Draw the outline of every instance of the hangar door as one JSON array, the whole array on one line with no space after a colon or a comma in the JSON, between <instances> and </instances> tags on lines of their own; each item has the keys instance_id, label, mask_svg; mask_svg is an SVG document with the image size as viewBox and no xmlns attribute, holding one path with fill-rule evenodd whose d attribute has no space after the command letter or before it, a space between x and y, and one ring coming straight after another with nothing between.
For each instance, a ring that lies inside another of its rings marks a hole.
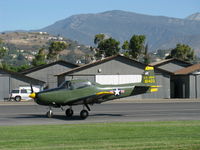
<instances>
[{"instance_id":1,"label":"hangar door","mask_svg":"<svg viewBox=\"0 0 200 150\"><path fill-rule=\"evenodd\" d=\"M106 85L107 83L107 85L110 84L114 85L119 84L133 83L137 83L141 82L142 78L142 76L140 75L96 75L96 81L97 83Z\"/></svg>"},{"instance_id":2,"label":"hangar door","mask_svg":"<svg viewBox=\"0 0 200 150\"><path fill-rule=\"evenodd\" d=\"M9 76L0 76L0 100L4 100L4 98L9 98L10 84L9 80L10 82L10 80Z\"/></svg>"}]
</instances>

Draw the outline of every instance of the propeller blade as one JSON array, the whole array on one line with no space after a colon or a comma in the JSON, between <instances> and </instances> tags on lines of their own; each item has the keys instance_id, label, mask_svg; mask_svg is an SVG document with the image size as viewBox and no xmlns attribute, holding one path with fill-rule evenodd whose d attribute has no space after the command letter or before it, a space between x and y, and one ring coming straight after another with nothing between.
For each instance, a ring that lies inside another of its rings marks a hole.
<instances>
[{"instance_id":1,"label":"propeller blade","mask_svg":"<svg viewBox=\"0 0 200 150\"><path fill-rule=\"evenodd\" d=\"M30 85L31 89L31 93L34 93L34 91L31 83Z\"/></svg>"}]
</instances>

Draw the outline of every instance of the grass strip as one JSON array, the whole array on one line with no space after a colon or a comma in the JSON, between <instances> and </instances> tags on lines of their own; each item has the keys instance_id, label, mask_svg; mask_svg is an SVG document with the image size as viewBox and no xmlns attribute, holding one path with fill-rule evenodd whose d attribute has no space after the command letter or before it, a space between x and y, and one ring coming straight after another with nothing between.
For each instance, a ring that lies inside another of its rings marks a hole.
<instances>
[{"instance_id":1,"label":"grass strip","mask_svg":"<svg viewBox=\"0 0 200 150\"><path fill-rule=\"evenodd\" d=\"M59 150L63 149L72 150L100 150L104 149L109 150L169 150L189 150L200 150L200 121L170 121L168 122L138 122L116 123L101 123L89 124L57 125L45 125L23 126L0 126L0 149L7 150L39 150L37 149L46 150Z\"/></svg>"}]
</instances>

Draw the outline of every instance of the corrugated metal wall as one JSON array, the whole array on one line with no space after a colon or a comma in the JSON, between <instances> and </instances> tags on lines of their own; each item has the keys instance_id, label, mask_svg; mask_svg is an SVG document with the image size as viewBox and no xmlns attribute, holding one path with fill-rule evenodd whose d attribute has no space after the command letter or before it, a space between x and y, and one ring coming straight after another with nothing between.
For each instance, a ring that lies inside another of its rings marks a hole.
<instances>
[{"instance_id":1,"label":"corrugated metal wall","mask_svg":"<svg viewBox=\"0 0 200 150\"><path fill-rule=\"evenodd\" d=\"M0 100L4 100L4 98L9 98L10 84L10 77L7 75L0 75Z\"/></svg>"},{"instance_id":2,"label":"corrugated metal wall","mask_svg":"<svg viewBox=\"0 0 200 150\"><path fill-rule=\"evenodd\" d=\"M189 83L189 87L190 85L189 91L190 97L188 98L200 98L200 75L190 75L189 78L190 82Z\"/></svg>"},{"instance_id":3,"label":"corrugated metal wall","mask_svg":"<svg viewBox=\"0 0 200 150\"><path fill-rule=\"evenodd\" d=\"M79 71L73 74L82 74L86 75L86 74L103 75L115 75L122 74L126 75L130 74L141 75L143 73L144 69L145 66L139 63L134 63L131 61L127 61L127 59L123 58L118 58L114 59L104 63L95 65L95 66L87 68L83 70ZM101 69L101 72L99 72L99 69Z\"/></svg>"},{"instance_id":4,"label":"corrugated metal wall","mask_svg":"<svg viewBox=\"0 0 200 150\"><path fill-rule=\"evenodd\" d=\"M58 64L51 66L35 71L27 74L26 75L33 78L38 79L47 83L48 88L54 88L58 86L58 84L57 77L54 75L58 75L57 74L65 72L71 69L72 68L69 68L65 66Z\"/></svg>"}]
</instances>

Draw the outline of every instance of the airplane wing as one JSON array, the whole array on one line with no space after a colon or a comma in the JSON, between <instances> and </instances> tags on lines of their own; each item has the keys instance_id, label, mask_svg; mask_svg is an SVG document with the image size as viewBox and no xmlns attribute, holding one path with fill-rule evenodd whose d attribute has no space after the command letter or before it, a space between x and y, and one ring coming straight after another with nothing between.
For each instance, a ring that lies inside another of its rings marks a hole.
<instances>
[{"instance_id":1,"label":"airplane wing","mask_svg":"<svg viewBox=\"0 0 200 150\"><path fill-rule=\"evenodd\" d=\"M65 105L74 105L85 104L89 104L100 103L104 102L106 98L112 95L114 95L114 94L113 92L103 91L104 92L99 92L95 94L91 95L87 97L82 98L74 100L73 102L73 100L69 102L65 103Z\"/></svg>"}]
</instances>

